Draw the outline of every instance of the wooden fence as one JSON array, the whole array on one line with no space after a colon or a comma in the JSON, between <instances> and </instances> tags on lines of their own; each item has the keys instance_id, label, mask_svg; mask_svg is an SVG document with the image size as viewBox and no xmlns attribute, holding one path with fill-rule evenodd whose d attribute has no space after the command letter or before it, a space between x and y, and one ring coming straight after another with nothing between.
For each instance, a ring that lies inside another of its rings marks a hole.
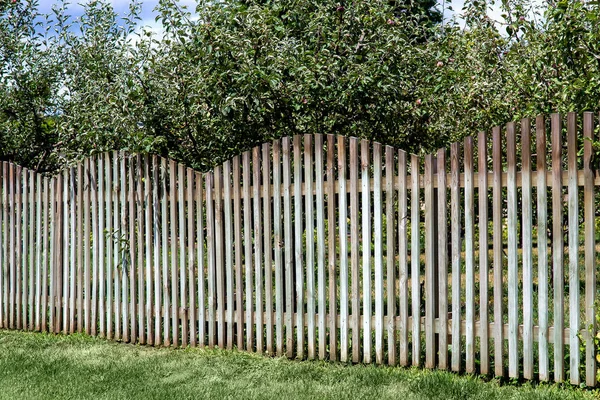
<instances>
[{"instance_id":1,"label":"wooden fence","mask_svg":"<svg viewBox=\"0 0 600 400\"><path fill-rule=\"evenodd\" d=\"M300 358L413 365L502 376L596 384L595 345L596 264L596 202L594 190L600 181L591 164L594 126L594 114L553 115L494 129L490 138L484 133L422 158L377 143L338 136L307 135L284 138L252 149L204 175L157 156L115 153L94 156L50 178L5 161L1 164L0 251L0 327L67 333L78 332L147 345L223 347Z\"/></svg>"}]
</instances>

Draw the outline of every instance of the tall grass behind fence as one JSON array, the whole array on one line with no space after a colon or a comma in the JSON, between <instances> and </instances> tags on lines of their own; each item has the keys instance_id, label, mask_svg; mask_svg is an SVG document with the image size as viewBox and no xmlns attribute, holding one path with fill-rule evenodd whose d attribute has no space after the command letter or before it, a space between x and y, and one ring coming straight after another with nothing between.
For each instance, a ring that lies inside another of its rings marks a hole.
<instances>
[{"instance_id":1,"label":"tall grass behind fence","mask_svg":"<svg viewBox=\"0 0 600 400\"><path fill-rule=\"evenodd\" d=\"M81 332L122 341L161 346L211 346L303 358L400 365L412 365L530 379L596 383L595 318L596 290L596 188L600 181L592 165L594 114L567 114L512 123L422 158L378 143L338 136L307 135L273 141L237 156L204 175L157 156L116 153L93 156L49 178L4 161L1 169L0 246L0 326L5 328L69 333Z\"/></svg>"}]
</instances>

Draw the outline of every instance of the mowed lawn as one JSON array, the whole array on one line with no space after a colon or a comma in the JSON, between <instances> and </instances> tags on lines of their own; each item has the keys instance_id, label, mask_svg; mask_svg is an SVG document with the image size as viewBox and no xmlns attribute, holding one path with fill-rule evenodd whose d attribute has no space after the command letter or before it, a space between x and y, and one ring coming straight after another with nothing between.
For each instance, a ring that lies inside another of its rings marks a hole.
<instances>
[{"instance_id":1,"label":"mowed lawn","mask_svg":"<svg viewBox=\"0 0 600 400\"><path fill-rule=\"evenodd\" d=\"M444 399L596 399L599 393L567 386L545 385L501 385L496 381L485 382L480 378L457 375L441 371L357 365L311 361L292 361L231 351L193 349L179 350L156 348L110 342L81 335L61 336L0 330L0 399L257 399Z\"/></svg>"}]
</instances>

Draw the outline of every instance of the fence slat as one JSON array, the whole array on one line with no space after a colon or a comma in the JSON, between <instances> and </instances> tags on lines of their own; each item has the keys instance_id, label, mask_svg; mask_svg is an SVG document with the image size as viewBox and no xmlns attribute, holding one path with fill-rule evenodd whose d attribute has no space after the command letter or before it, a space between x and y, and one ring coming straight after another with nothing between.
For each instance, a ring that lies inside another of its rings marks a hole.
<instances>
[{"instance_id":1,"label":"fence slat","mask_svg":"<svg viewBox=\"0 0 600 400\"><path fill-rule=\"evenodd\" d=\"M478 166L479 188L478 196L479 200L479 258L480 310L480 324L481 328L480 341L480 372L483 374L489 374L489 348L488 315L489 311L488 304L489 268L488 257L489 245L488 222L488 177L487 138L484 132L478 133Z\"/></svg>"},{"instance_id":2,"label":"fence slat","mask_svg":"<svg viewBox=\"0 0 600 400\"><path fill-rule=\"evenodd\" d=\"M42 291L41 286L45 285L47 276L42 274L42 251L44 244L42 237L42 178L40 174L36 174L35 187L35 206L36 224L35 235L36 239L35 270L35 319L34 328L37 332L41 330L41 301ZM3 292L6 292L6 280L4 276L4 271L6 271L6 259L3 255L3 251L7 244L5 235L0 256L2 259L2 267L0 270L0 277L3 281ZM4 307L0 307L2 313L4 313L0 319L0 323L4 322L5 311ZM6 224L6 213L3 211L3 220ZM3 180L3 193L6 192L5 182ZM6 329L6 324L1 325ZM6 225L3 231L6 232ZM80 229L76 232L82 232ZM82 303L78 302L79 306ZM82 235L79 233L78 237ZM78 282L78 289L80 285Z\"/></svg>"},{"instance_id":3,"label":"fence slat","mask_svg":"<svg viewBox=\"0 0 600 400\"><path fill-rule=\"evenodd\" d=\"M285 301L286 305L285 310L286 340L286 354L288 358L292 358L294 337L293 326L293 273L292 236L291 227L292 223L291 216L291 207L290 176L291 172L290 161L290 142L289 138L282 138L283 196L284 214L283 221L285 257Z\"/></svg>"},{"instance_id":4,"label":"fence slat","mask_svg":"<svg viewBox=\"0 0 600 400\"><path fill-rule=\"evenodd\" d=\"M395 254L395 228L394 219L395 215L394 204L394 148L386 145L385 150L385 159L386 181L385 185L386 197L386 264L386 280L387 302L386 313L388 318L386 327L387 333L387 339L388 365L396 365L396 333L395 320L397 315L396 310L396 300L397 296L396 291Z\"/></svg>"},{"instance_id":5,"label":"fence slat","mask_svg":"<svg viewBox=\"0 0 600 400\"><path fill-rule=\"evenodd\" d=\"M106 237L107 241L106 246L106 325L107 332L105 337L112 339L113 325L113 267L112 219L113 221L112 206L112 195L113 191L111 161L111 155L107 153L104 157L106 191ZM86 180L86 184L84 187L84 213L88 213L84 217L84 230L89 224L89 191L89 174L87 166L84 172ZM87 301L89 276L87 272L86 273L85 283L86 287L86 309L90 310ZM85 233L84 246L89 246L89 229ZM86 260L89 260L89 247L85 247L85 254ZM85 261L85 271L89 269L89 261ZM89 322L86 316L86 333L88 332Z\"/></svg>"},{"instance_id":6,"label":"fence slat","mask_svg":"<svg viewBox=\"0 0 600 400\"><path fill-rule=\"evenodd\" d=\"M143 253L143 248L137 245L143 240L137 240L136 229L136 210L137 206L136 201L134 181L136 168L139 172L142 168L139 162L136 164L136 157L129 155L128 172L127 170L128 182L128 216L127 214L128 222L129 244L130 254L129 277L129 303L130 325L130 340L132 343L139 342L138 333L138 319L142 320L142 328L139 333L143 337L143 317L138 312L138 304L143 304L143 296L137 296L137 287L143 283L138 283L138 271L143 270L143 265L138 262L136 255ZM102 262L99 260L99 268ZM143 230L138 229L138 232Z\"/></svg>"},{"instance_id":7,"label":"fence slat","mask_svg":"<svg viewBox=\"0 0 600 400\"><path fill-rule=\"evenodd\" d=\"M279 140L273 141L273 231L275 247L274 251L275 283L275 321L276 353L279 357L283 355L284 339L284 313L283 274L283 261L282 257L283 237L281 229L281 221L282 217L281 206L281 144Z\"/></svg>"},{"instance_id":8,"label":"fence slat","mask_svg":"<svg viewBox=\"0 0 600 400\"><path fill-rule=\"evenodd\" d=\"M304 137L304 156L305 180L306 191L305 198L306 244L306 257L307 313L307 337L308 359L315 359L315 299L314 246L314 217L313 204L314 200L313 195L313 172L312 157L313 159L312 135L306 134ZM265 223L265 231L269 233L270 229ZM270 273L270 265L264 269ZM267 284L267 289L271 285L270 280ZM270 254L270 249L266 249L267 254ZM266 299L273 299L268 294ZM268 307L266 315L270 315ZM264 182L268 183L268 179L264 179ZM266 305L273 301L269 300ZM265 193L265 198L268 194L269 193Z\"/></svg>"},{"instance_id":9,"label":"fence slat","mask_svg":"<svg viewBox=\"0 0 600 400\"><path fill-rule=\"evenodd\" d=\"M171 345L170 330L170 315L169 277L168 242L169 238L168 215L168 194L167 177L168 175L166 159L161 158L159 176L160 181L161 205L161 231L162 235L161 242L162 268L162 289L163 307L162 311L163 323L163 344L167 347Z\"/></svg>"},{"instance_id":10,"label":"fence slat","mask_svg":"<svg viewBox=\"0 0 600 400\"><path fill-rule=\"evenodd\" d=\"M23 317L23 328L27 329L29 325L29 286L29 279L31 275L29 271L29 255L31 251L32 243L29 239L29 212L30 204L29 193L30 191L29 178L31 171L25 170L23 174L23 207L22 211L23 219L23 268L22 272L23 278L23 305L22 309ZM68 312L65 312L65 317L64 326L67 327ZM68 300L65 305L65 308L69 307ZM65 296L65 297L69 296L67 290ZM68 263L65 263L65 264L68 269Z\"/></svg>"},{"instance_id":11,"label":"fence slat","mask_svg":"<svg viewBox=\"0 0 600 400\"><path fill-rule=\"evenodd\" d=\"M569 280L569 338L570 382L574 385L579 385L580 381L579 369L580 363L579 340L580 316L580 284L578 260L579 234L579 216L578 197L577 170L577 154L578 150L577 135L577 114L574 112L569 112L567 118L567 138L568 160L568 240Z\"/></svg>"},{"instance_id":12,"label":"fence slat","mask_svg":"<svg viewBox=\"0 0 600 400\"><path fill-rule=\"evenodd\" d=\"M244 318L243 295L244 286L243 283L243 269L242 258L243 254L242 241L241 203L240 162L240 157L236 155L233 159L233 181L234 185L233 192L234 220L234 236L235 266L236 292L236 316L237 348L242 350L244 342L244 330L243 326ZM198 234L202 233L198 230Z\"/></svg>"},{"instance_id":13,"label":"fence slat","mask_svg":"<svg viewBox=\"0 0 600 400\"><path fill-rule=\"evenodd\" d=\"M459 200L460 191L459 174L459 150L458 143L451 144L451 187L450 191L451 195L451 235L452 289L452 324L451 328L452 340L452 345L451 366L453 371L459 372L461 368L461 338L460 336L461 324L461 256L460 252L461 248L460 238L461 228L460 224L461 220Z\"/></svg>"},{"instance_id":14,"label":"fence slat","mask_svg":"<svg viewBox=\"0 0 600 400\"><path fill-rule=\"evenodd\" d=\"M351 320L352 330L352 362L356 363L360 362L360 304L359 259L359 225L358 218L359 214L358 177L359 164L358 147L358 138L349 137L350 195L350 223L351 243L350 247L351 255L351 274L352 316ZM317 169L317 176L319 174Z\"/></svg>"},{"instance_id":15,"label":"fence slat","mask_svg":"<svg viewBox=\"0 0 600 400\"><path fill-rule=\"evenodd\" d=\"M256 350L259 354L264 352L264 335L263 312L263 291L262 272L263 268L262 257L262 227L260 189L261 181L261 170L260 147L255 147L252 152L253 194L253 209L254 251L254 283L255 305L256 341Z\"/></svg>"},{"instance_id":16,"label":"fence slat","mask_svg":"<svg viewBox=\"0 0 600 400\"><path fill-rule=\"evenodd\" d=\"M113 214L113 230L108 232L111 236L111 244L113 248L114 287L114 332L116 340L121 340L122 328L121 300L122 266L120 261L121 253L121 244L120 239L121 229L121 219L119 203L121 184L119 166L119 152L113 151L113 184L112 188Z\"/></svg>"},{"instance_id":17,"label":"fence slat","mask_svg":"<svg viewBox=\"0 0 600 400\"><path fill-rule=\"evenodd\" d=\"M362 289L363 293L363 363L369 363L372 361L371 348L372 341L371 332L371 317L372 313L371 286L371 217L370 219L371 208L370 193L368 189L370 186L369 177L370 167L369 142L366 140L361 140L361 173L362 195L362 247L363 263L362 267L363 285Z\"/></svg>"},{"instance_id":18,"label":"fence slat","mask_svg":"<svg viewBox=\"0 0 600 400\"><path fill-rule=\"evenodd\" d=\"M206 305L205 264L205 259L204 246L205 240L203 219L205 214L205 207L203 207L203 180L201 174L195 173L196 189L196 220L197 242L197 267L198 275L197 282L198 304L198 339L200 347L204 347L206 343ZM238 160L237 171L239 171L239 162ZM237 288L241 292L241 285ZM241 239L237 242L241 244ZM243 347L239 345L239 350Z\"/></svg>"},{"instance_id":19,"label":"fence slat","mask_svg":"<svg viewBox=\"0 0 600 400\"><path fill-rule=\"evenodd\" d=\"M525 379L533 379L533 270L532 247L532 197L531 174L531 136L530 127L531 123L529 119L523 119L521 122L521 146L522 168L522 200L521 204L522 212L522 253L523 283L523 372Z\"/></svg>"},{"instance_id":20,"label":"fence slat","mask_svg":"<svg viewBox=\"0 0 600 400\"><path fill-rule=\"evenodd\" d=\"M15 186L16 196L15 200L16 240L16 245L11 248L17 249L16 260L15 259L16 267L15 300L16 308L15 312L16 318L16 329L22 329L23 325L22 317L23 279L23 230L22 215L23 197L22 193L24 188L23 179L23 167L17 166L16 171L16 182ZM62 308L60 306L62 298L61 292L62 282L61 278L62 266L62 254L61 250L62 240L62 231L59 227L56 231L58 239L56 249L58 250L57 255L57 276L56 289L57 299L55 303L56 310L55 333L60 332L60 324ZM57 178L60 183L59 192L59 197L56 199L58 204L57 209L62 211L62 174ZM60 227L63 222L61 217L57 226Z\"/></svg>"},{"instance_id":21,"label":"fence slat","mask_svg":"<svg viewBox=\"0 0 600 400\"><path fill-rule=\"evenodd\" d=\"M545 173L537 173L537 180L538 187L537 192L537 246L538 254L537 258L538 268L538 323L539 329L538 346L539 360L538 367L540 380L549 380L548 339L548 269L547 216L547 181ZM544 116L537 116L536 121L536 169L538 172L547 170L546 159L546 129Z\"/></svg>"},{"instance_id":22,"label":"fence slat","mask_svg":"<svg viewBox=\"0 0 600 400\"><path fill-rule=\"evenodd\" d=\"M218 346L222 349L225 345L225 312L224 279L223 272L224 274L223 234L223 219L222 196L223 179L222 174L222 167L219 166L214 169L214 183L215 185L213 194L215 206L214 205L215 216L214 243L216 259L216 284L217 306L217 324Z\"/></svg>"},{"instance_id":23,"label":"fence slat","mask_svg":"<svg viewBox=\"0 0 600 400\"><path fill-rule=\"evenodd\" d=\"M375 341L376 363L380 365L383 361L383 264L382 222L382 197L381 190L382 182L381 159L382 155L381 150L381 144L377 143L373 143L373 181L374 185L373 202L373 207L374 211L373 218L374 262L374 284L375 290L374 295L375 299Z\"/></svg>"},{"instance_id":24,"label":"fence slat","mask_svg":"<svg viewBox=\"0 0 600 400\"><path fill-rule=\"evenodd\" d=\"M407 224L408 220L407 199L407 189L408 185L407 178L407 162L406 151L398 150L398 185L399 189L398 198L398 247L399 269L399 314L400 318L399 325L399 357L400 365L404 366L408 366L408 332L409 328L408 321L408 266L407 262L408 258L408 249Z\"/></svg>"},{"instance_id":25,"label":"fence slat","mask_svg":"<svg viewBox=\"0 0 600 400\"><path fill-rule=\"evenodd\" d=\"M296 134L293 138L293 185L294 209L293 213L294 223L294 248L295 284L294 290L296 295L295 300L296 309L295 311L296 315L297 357L303 360L304 356L304 278L303 247L302 238L303 234L302 199L302 171L301 166L302 162L301 157L301 136Z\"/></svg>"},{"instance_id":26,"label":"fence slat","mask_svg":"<svg viewBox=\"0 0 600 400\"><path fill-rule=\"evenodd\" d=\"M144 165L144 186L142 195L142 175L141 170L138 176L137 187L137 195L139 200L138 213L141 219L142 210L139 208L143 208L144 221L139 226L139 246L143 245L141 240L145 240L143 259L139 260L138 267L140 274L139 288L140 318L139 324L140 334L140 339L144 339L144 318L146 329L146 344L160 344L160 271L158 242L160 235L154 226L158 225L158 217L155 212L158 202L158 196L154 194L158 178L150 179L150 172L155 170L156 162L154 158L151 167L149 155L144 155L143 161ZM146 276L145 307L143 306L144 300L144 272ZM154 312L155 320L152 322L152 306L154 302ZM142 158L138 158L138 165L142 162ZM154 230L154 240L151 236ZM145 271L142 270L145 262Z\"/></svg>"},{"instance_id":27,"label":"fence slat","mask_svg":"<svg viewBox=\"0 0 600 400\"><path fill-rule=\"evenodd\" d=\"M564 319L564 274L563 259L564 243L562 222L563 224L562 168L561 164L562 160L562 123L560 114L554 113L551 117L552 145L552 216L553 223L552 234L553 248L552 246L553 269L554 307L554 376L555 382L560 382L564 380L564 341L563 335Z\"/></svg>"},{"instance_id":28,"label":"fence slat","mask_svg":"<svg viewBox=\"0 0 600 400\"><path fill-rule=\"evenodd\" d=\"M334 161L335 153L335 135L327 135L327 198L328 242L328 250L329 304L329 358L333 361L337 360L337 334L336 330L337 320L336 260L336 242L335 211L336 207L335 192L335 165Z\"/></svg>"},{"instance_id":29,"label":"fence slat","mask_svg":"<svg viewBox=\"0 0 600 400\"><path fill-rule=\"evenodd\" d=\"M49 330L52 334L56 332L56 262L56 234L55 236L57 222L56 215L56 210L57 178L53 177L50 181L50 194L49 198L50 208L50 220L51 220L49 232L50 238L50 252L49 259L50 263L49 267L50 271L49 300ZM14 255L11 260L12 267L11 272L11 329L14 329L14 307L15 303L14 296ZM14 175L12 167L10 172L11 178L11 227L15 226L14 219ZM11 231L11 247L14 248L14 228ZM89 160L86 160L86 170L89 165Z\"/></svg>"},{"instance_id":30,"label":"fence slat","mask_svg":"<svg viewBox=\"0 0 600 400\"><path fill-rule=\"evenodd\" d=\"M214 195L214 190L213 186L214 180L214 176L212 172L205 174L206 215L207 269L207 279L208 335L208 346L214 349L216 336L215 333L216 294L215 279L216 269L215 238L215 211L213 199ZM248 157L244 157L244 175L249 168L247 168ZM248 210L246 202L249 196L245 198L244 210ZM246 229L246 222L249 218L245 211L245 231ZM251 324L247 322L247 331L251 328ZM247 281L246 294L249 293ZM251 345L247 350L251 351ZM247 299L252 297L247 295ZM244 189L246 191L246 183Z\"/></svg>"},{"instance_id":31,"label":"fence slat","mask_svg":"<svg viewBox=\"0 0 600 400\"><path fill-rule=\"evenodd\" d=\"M49 210L49 185L50 179L46 178L43 178L43 196L42 194L43 203L42 207L43 211L43 225L42 238L44 246L42 260L42 273L43 281L41 294L42 298L41 303L41 328L42 332L47 332L48 310L48 299L49 283L48 279L49 271L48 273L49 245L49 224L50 219ZM4 281L7 282L6 276ZM50 290L50 297L52 294Z\"/></svg>"},{"instance_id":32,"label":"fence slat","mask_svg":"<svg viewBox=\"0 0 600 400\"><path fill-rule=\"evenodd\" d=\"M252 257L252 242L251 231L252 213L250 188L251 184L250 177L250 153L246 152L242 154L243 172L243 192L244 232L244 248L245 254L244 258L245 272L245 286L246 306L245 310L246 320L246 350L251 352L253 350L254 334L254 319L253 296L253 291L252 284L253 280Z\"/></svg>"},{"instance_id":33,"label":"fence slat","mask_svg":"<svg viewBox=\"0 0 600 400\"><path fill-rule=\"evenodd\" d=\"M172 159L169 163L169 216L170 238L170 252L171 258L170 262L171 282L170 288L171 300L171 321L172 343L174 347L179 347L179 302L178 295L179 291L178 287L179 283L178 254L178 230L177 207L177 185L178 187L176 165ZM215 174L218 172L215 169Z\"/></svg>"},{"instance_id":34,"label":"fence slat","mask_svg":"<svg viewBox=\"0 0 600 400\"><path fill-rule=\"evenodd\" d=\"M265 319L266 331L266 350L269 355L273 355L273 307L272 256L273 250L271 233L272 231L271 206L271 162L270 145L267 143L262 145L262 173L263 187L262 191L263 199L263 232L261 233L264 237L264 269L265 291L265 309L266 315Z\"/></svg>"},{"instance_id":35,"label":"fence slat","mask_svg":"<svg viewBox=\"0 0 600 400\"><path fill-rule=\"evenodd\" d=\"M420 225L421 221L420 210L419 169L420 165L420 161L417 155L411 155L411 254L411 278L412 332L412 364L416 366L420 365L421 351L421 313L420 268Z\"/></svg>"},{"instance_id":36,"label":"fence slat","mask_svg":"<svg viewBox=\"0 0 600 400\"><path fill-rule=\"evenodd\" d=\"M32 171L29 171L29 204L30 224L28 228L30 249L28 254L29 258L28 279L29 277L28 316L28 327L31 332L34 328L35 313L34 304L34 296L36 288L35 283L35 257L37 244L34 236L35 230L35 187L34 178L36 174ZM75 274L74 249L74 242L71 246L70 259L70 268L71 272L70 281L70 302L69 329L70 333L74 333L74 322L75 296L74 290L75 286L74 278ZM74 194L71 190L70 195L71 213L74 214ZM71 181L74 185L74 171L71 167L69 171ZM74 224L72 221L71 228L71 234L74 238Z\"/></svg>"},{"instance_id":37,"label":"fence slat","mask_svg":"<svg viewBox=\"0 0 600 400\"><path fill-rule=\"evenodd\" d=\"M348 292L349 288L348 281L348 274L347 213L346 176L346 145L344 137L338 136L337 140L338 154L338 174L339 190L338 205L339 249L340 258L339 265L339 281L340 303L340 361L344 362L348 362L348 319L349 315L348 304Z\"/></svg>"},{"instance_id":38,"label":"fence slat","mask_svg":"<svg viewBox=\"0 0 600 400\"><path fill-rule=\"evenodd\" d=\"M189 330L188 321L189 311L187 299L187 271L186 236L185 195L186 189L185 185L190 183L185 181L185 170L183 165L179 163L177 176L178 182L178 226L179 258L179 294L180 300L179 315L181 327L181 346L187 347L189 340Z\"/></svg>"},{"instance_id":39,"label":"fence slat","mask_svg":"<svg viewBox=\"0 0 600 400\"><path fill-rule=\"evenodd\" d=\"M62 256L60 260L62 267L61 279L62 283L62 293L59 305L62 315L62 330L63 334L68 334L69 296L69 262L68 258L69 254L69 203L68 205L69 196L68 192L69 186L68 184L69 180L68 170L64 170L61 175L63 184L62 197L62 207L63 213L61 233L62 237ZM26 170L23 181L24 189L23 219L24 221L23 240L23 247L27 246L27 228L28 224L26 211L28 202L26 177L27 173ZM26 298L27 292L26 287L26 276L27 266L26 262L28 250L24 248L23 256L24 278L24 305L23 309L24 323L24 328L26 328Z\"/></svg>"},{"instance_id":40,"label":"fence slat","mask_svg":"<svg viewBox=\"0 0 600 400\"><path fill-rule=\"evenodd\" d=\"M440 148L437 153L437 171L438 183L437 198L438 248L438 302L438 310L440 331L439 336L438 359L438 365L440 369L448 369L448 257L447 252L448 248L447 243L448 238L447 225L447 198L446 151Z\"/></svg>"},{"instance_id":41,"label":"fence slat","mask_svg":"<svg viewBox=\"0 0 600 400\"><path fill-rule=\"evenodd\" d=\"M98 175L97 173L98 194L98 255L100 262L98 270L98 301L99 331L100 337L106 337L106 267L105 244L105 220L106 198L104 183L106 165L104 156L98 156ZM82 179L83 179L81 164L78 164L77 177L77 243L78 249L77 253L78 275L78 308L78 331L81 332L82 328L80 319L82 310L81 305L83 293L81 287L83 278L82 274L83 270L82 260L83 260L82 246L84 238L82 234L82 208L85 206L82 197L84 188ZM110 188L105 189L110 191Z\"/></svg>"},{"instance_id":42,"label":"fence slat","mask_svg":"<svg viewBox=\"0 0 600 400\"><path fill-rule=\"evenodd\" d=\"M473 373L475 369L475 276L474 253L474 180L473 157L473 138L470 136L464 139L464 160L465 182L464 196L465 206L465 279L465 297L466 339L465 343L466 361L466 373Z\"/></svg>"},{"instance_id":43,"label":"fence slat","mask_svg":"<svg viewBox=\"0 0 600 400\"><path fill-rule=\"evenodd\" d=\"M101 264L98 258L99 253L98 238L100 234L98 226L98 170L96 157L90 158L90 172L91 176L90 183L90 194L92 227L92 284L92 291L90 320L91 335L97 336L98 320L98 303L99 299L98 294L98 283L99 269Z\"/></svg>"},{"instance_id":44,"label":"fence slat","mask_svg":"<svg viewBox=\"0 0 600 400\"><path fill-rule=\"evenodd\" d=\"M6 304L4 300L4 294L7 293L7 288L5 278L5 272L7 267L4 249L9 245L5 239L0 242L0 327L6 329L7 327L4 323L6 312L7 311ZM5 201L3 201L0 210L0 236L6 231L8 224L4 210ZM5 180L2 180L2 187L1 185L2 194L6 192L7 184ZM4 164L0 161L0 168L4 169Z\"/></svg>"},{"instance_id":45,"label":"fence slat","mask_svg":"<svg viewBox=\"0 0 600 400\"><path fill-rule=\"evenodd\" d=\"M122 151L119 155L119 168L120 182L119 186L120 192L119 200L120 206L120 233L119 237L121 241L119 251L120 251L121 281L122 326L122 336L124 342L129 342L129 302L128 293L129 289L128 272L130 269L129 261L126 256L127 246L125 243L128 237L127 226L127 192L126 167L126 156ZM94 250L95 270L97 267L97 254ZM96 242L97 234L97 226L94 237L94 242ZM94 272L94 281L98 275ZM94 285L94 294L96 289L96 285ZM91 204L95 205L95 201Z\"/></svg>"},{"instance_id":46,"label":"fence slat","mask_svg":"<svg viewBox=\"0 0 600 400\"><path fill-rule=\"evenodd\" d=\"M585 312L586 324L590 329L590 333L585 341L586 367L585 366L587 386L592 387L596 385L597 370L595 356L594 338L596 335L596 319L594 306L596 301L595 250L595 220L594 209L595 205L594 198L594 174L592 170L591 162L593 154L592 143L591 141L594 136L594 114L590 112L585 112L583 120L584 152L583 166L584 170L584 210L585 232L584 246L585 256Z\"/></svg>"},{"instance_id":47,"label":"fence slat","mask_svg":"<svg viewBox=\"0 0 600 400\"><path fill-rule=\"evenodd\" d=\"M194 192L195 186L194 171L187 167L186 174L187 187L186 190L187 212L187 249L188 261L187 259L188 292L189 304L187 304L189 315L190 344L193 348L197 346L196 321L196 292L195 269L195 257L196 253L194 250L196 236L194 218ZM228 299L228 306L233 314L233 301ZM231 299L233 298L233 287L228 289L231 293ZM229 324L233 326L233 315L229 320ZM231 330L230 337L233 338L233 333ZM231 212L229 209L229 218L231 218ZM228 247L232 247L231 241ZM148 237L151 232L147 232ZM149 304L152 302L149 299Z\"/></svg>"},{"instance_id":48,"label":"fence slat","mask_svg":"<svg viewBox=\"0 0 600 400\"><path fill-rule=\"evenodd\" d=\"M233 289L233 242L232 230L231 193L231 163L227 160L223 165L223 200L225 244L225 282L226 288L225 292L226 296L226 341L228 350L233 348L233 298L234 294Z\"/></svg>"},{"instance_id":49,"label":"fence slat","mask_svg":"<svg viewBox=\"0 0 600 400\"><path fill-rule=\"evenodd\" d=\"M519 306L517 250L517 204L516 157L516 124L512 122L506 125L507 143L507 214L508 245L507 249L508 257L508 322L509 326L508 337L509 359L509 377L518 377L519 373L518 346L518 324Z\"/></svg>"},{"instance_id":50,"label":"fence slat","mask_svg":"<svg viewBox=\"0 0 600 400\"><path fill-rule=\"evenodd\" d=\"M152 182L147 178L145 188L147 191L149 185L151 186L152 196L152 236L154 275L154 336L153 345L161 345L161 286L160 251L160 240L161 236L159 220L160 192L160 172L159 168L158 157L153 155L151 159ZM149 223L147 220L146 232L147 236L146 241L148 247L148 233ZM145 158L145 162L149 162L149 158ZM148 216L149 209L146 213ZM150 312L148 316L150 319Z\"/></svg>"},{"instance_id":51,"label":"fence slat","mask_svg":"<svg viewBox=\"0 0 600 400\"><path fill-rule=\"evenodd\" d=\"M315 176L316 180L315 184L316 200L317 236L317 275L318 297L317 303L318 321L318 345L319 359L325 359L326 351L326 304L325 261L325 225L324 202L324 180L322 171L324 166L323 161L323 138L322 134L315 134L315 168L316 172Z\"/></svg>"},{"instance_id":52,"label":"fence slat","mask_svg":"<svg viewBox=\"0 0 600 400\"><path fill-rule=\"evenodd\" d=\"M435 334L434 330L435 314L435 301L434 297L435 279L434 269L435 267L435 251L434 247L435 237L435 226L434 191L433 187L434 167L434 160L432 154L425 155L424 170L424 200L425 222L424 236L425 266L425 344L426 349L425 353L425 368L435 368ZM467 186L467 179L465 179L465 186Z\"/></svg>"},{"instance_id":53,"label":"fence slat","mask_svg":"<svg viewBox=\"0 0 600 400\"><path fill-rule=\"evenodd\" d=\"M3 244L2 249L3 268L1 272L3 281L2 306L2 325L4 329L9 328L9 314L11 309L9 303L10 282L9 279L10 264L9 255L14 252L9 252L9 236L8 231L11 230L11 219L9 215L9 191L10 189L9 174L8 170L9 166L7 162L2 162L2 182L3 186L2 199L2 210L4 226L2 233ZM44 302L42 299L42 329L45 330L45 321ZM45 279L44 281L44 286L47 286ZM43 209L47 211L47 207ZM47 275L42 276L47 277Z\"/></svg>"},{"instance_id":54,"label":"fence slat","mask_svg":"<svg viewBox=\"0 0 600 400\"><path fill-rule=\"evenodd\" d=\"M136 272L137 306L137 339L140 344L154 344L154 336L151 331L154 324L152 317L152 300L145 296L150 296L153 283L152 271L148 270L148 265L152 265L152 243L147 242L152 240L152 236L148 237L152 230L150 201L149 194L144 191L144 185L150 189L150 176L148 155L144 156L142 165L142 156L136 155L132 167L137 169L130 171L129 187L131 191L131 203L135 203L134 208L131 212L130 218L134 220L132 227L130 222L129 234L134 234L133 240L137 246L130 242L130 249L137 248L136 253L131 252L131 265L135 263L137 268ZM137 218L137 235L135 235L135 224Z\"/></svg>"},{"instance_id":55,"label":"fence slat","mask_svg":"<svg viewBox=\"0 0 600 400\"><path fill-rule=\"evenodd\" d=\"M76 234L76 173L75 168L69 168L69 199L70 231L69 254L69 266L70 270L69 277L69 298L70 302L69 307L69 332L74 333L76 329L75 325L76 307ZM31 196L31 205L33 202L33 191L34 187L33 183L33 179L30 180L32 189ZM33 256L29 262L33 265ZM30 243L34 243L32 235ZM31 235L34 229L30 229ZM32 215L32 225L33 223L33 213ZM33 255L33 251L31 251L31 255Z\"/></svg>"},{"instance_id":56,"label":"fence slat","mask_svg":"<svg viewBox=\"0 0 600 400\"><path fill-rule=\"evenodd\" d=\"M502 227L502 146L501 141L502 139L500 127L494 127L492 134L493 145L492 143L493 191L493 246L494 290L493 294L494 298L493 304L494 310L494 354L495 376L504 376L503 365L503 354L504 350L503 329L503 306L502 302L503 296L503 250Z\"/></svg>"}]
</instances>

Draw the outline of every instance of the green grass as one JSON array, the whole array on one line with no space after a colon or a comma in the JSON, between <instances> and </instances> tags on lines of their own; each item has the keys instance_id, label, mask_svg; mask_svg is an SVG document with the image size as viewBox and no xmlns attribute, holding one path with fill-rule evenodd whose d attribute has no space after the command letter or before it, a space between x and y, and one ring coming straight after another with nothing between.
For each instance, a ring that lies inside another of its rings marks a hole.
<instances>
[{"instance_id":1,"label":"green grass","mask_svg":"<svg viewBox=\"0 0 600 400\"><path fill-rule=\"evenodd\" d=\"M192 349L178 350L146 347L110 342L81 335L63 336L35 333L0 331L0 399L164 399L230 398L235 399L259 398L264 399L428 399L596 399L599 393L566 386L548 385L502 385L497 381L484 382L481 378L458 375L440 371L342 364L325 362L292 361L265 357L233 351Z\"/></svg>"}]
</instances>

